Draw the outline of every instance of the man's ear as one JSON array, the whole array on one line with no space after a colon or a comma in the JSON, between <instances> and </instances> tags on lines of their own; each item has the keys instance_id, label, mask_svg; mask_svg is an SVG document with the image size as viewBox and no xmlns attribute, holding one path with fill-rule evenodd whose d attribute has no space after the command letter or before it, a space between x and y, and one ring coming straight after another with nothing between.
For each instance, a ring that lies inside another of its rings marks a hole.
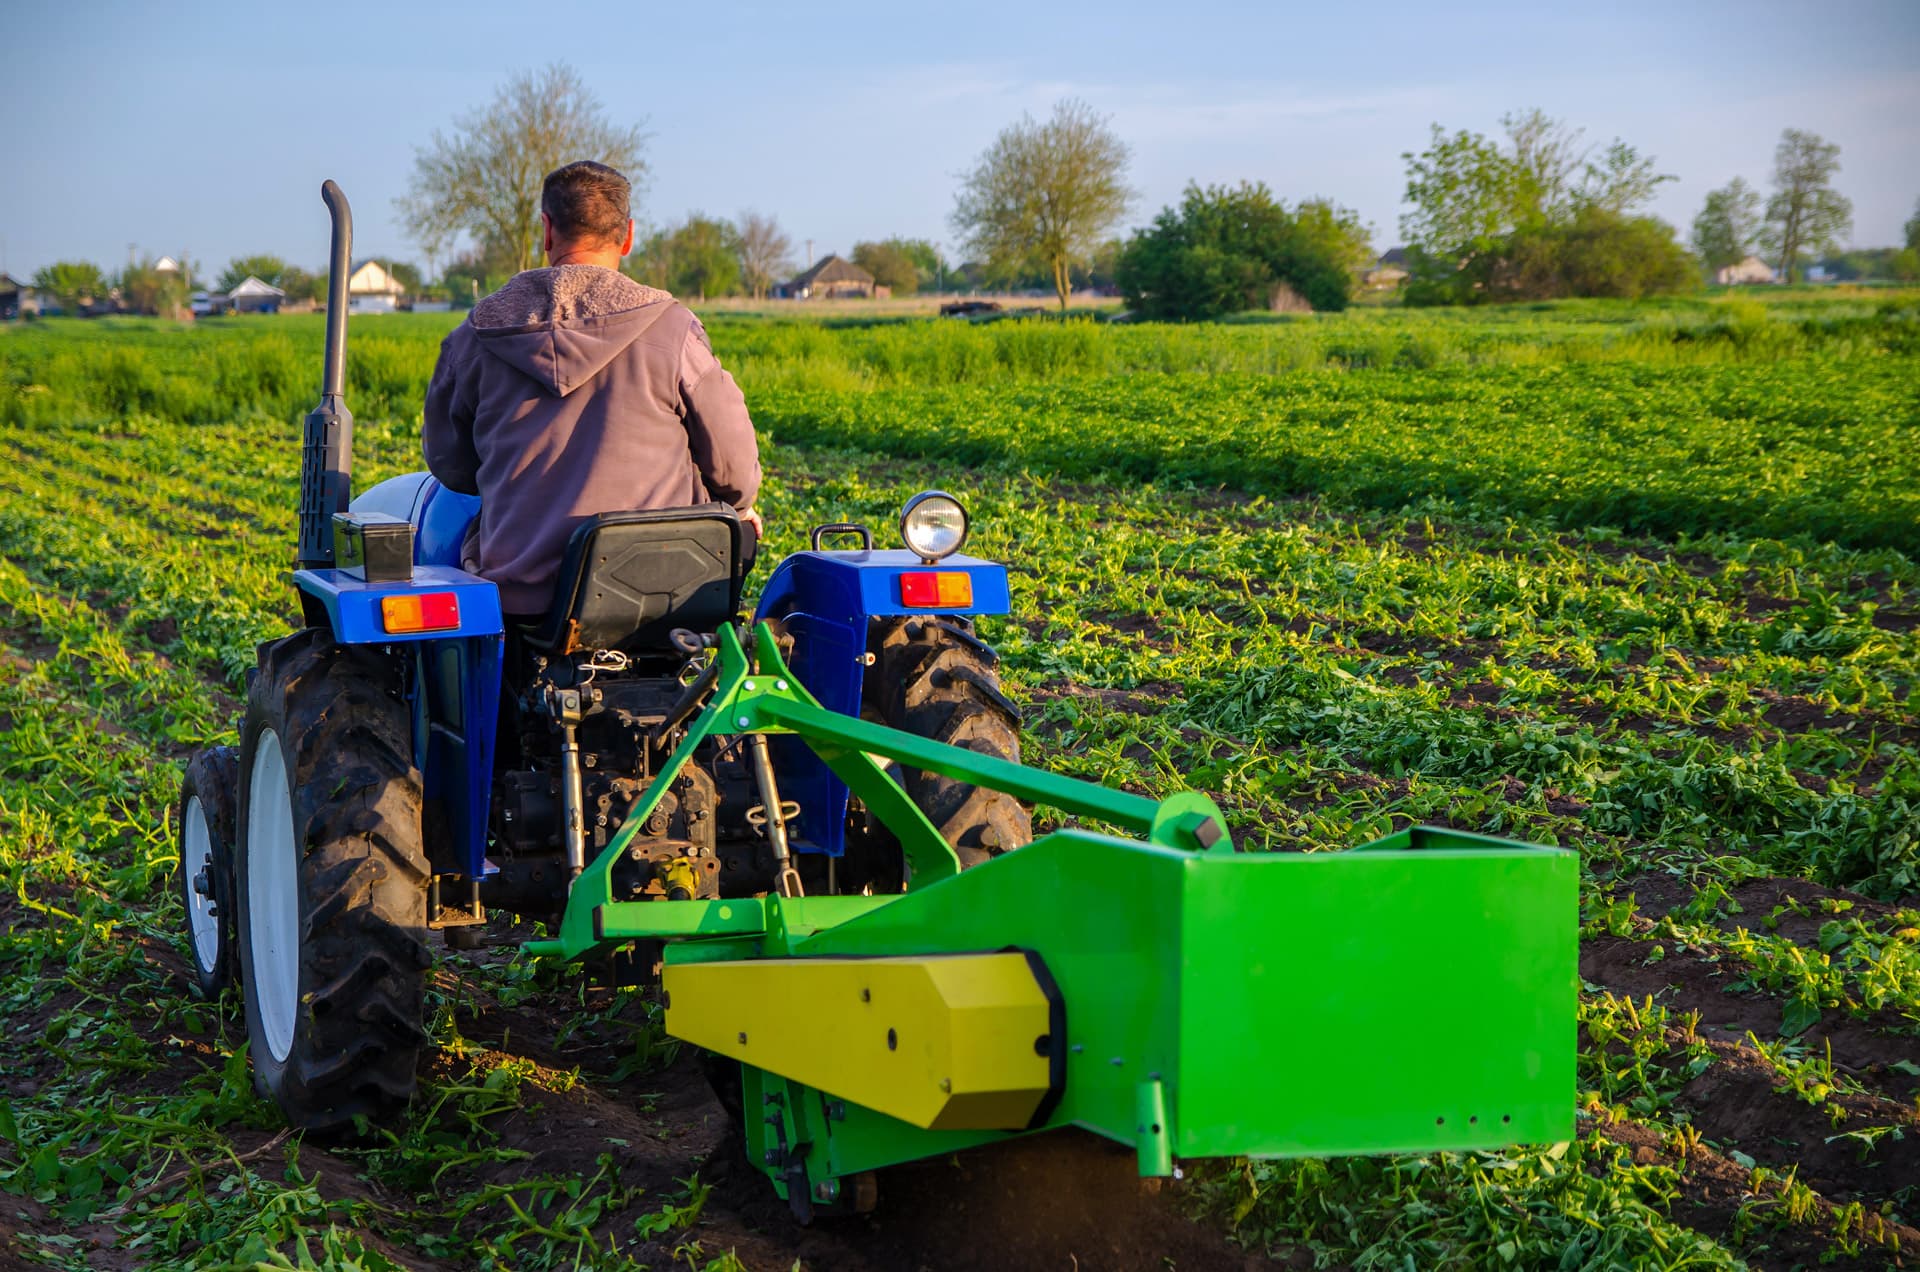
<instances>
[{"instance_id":1,"label":"man's ear","mask_svg":"<svg viewBox=\"0 0 1920 1272\"><path fill-rule=\"evenodd\" d=\"M551 218L542 210L540 217L542 228L542 249L545 254L550 257L553 251L555 242Z\"/></svg>"},{"instance_id":2,"label":"man's ear","mask_svg":"<svg viewBox=\"0 0 1920 1272\"><path fill-rule=\"evenodd\" d=\"M624 258L631 254L634 245L635 233L635 224L631 217L628 221L625 236L620 247L620 256Z\"/></svg>"}]
</instances>

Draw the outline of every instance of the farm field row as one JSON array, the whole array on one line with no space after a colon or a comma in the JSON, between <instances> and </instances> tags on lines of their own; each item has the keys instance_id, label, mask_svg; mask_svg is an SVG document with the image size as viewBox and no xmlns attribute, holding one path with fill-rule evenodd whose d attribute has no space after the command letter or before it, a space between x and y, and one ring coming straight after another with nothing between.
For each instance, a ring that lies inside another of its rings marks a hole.
<instances>
[{"instance_id":1,"label":"farm field row","mask_svg":"<svg viewBox=\"0 0 1920 1272\"><path fill-rule=\"evenodd\" d=\"M752 390L757 422L776 439L967 463L1007 462L1064 478L1193 482L1279 496L1314 492L1341 506L1400 508L1424 496L1581 527L1602 525L1655 534L1804 534L1849 545L1920 551L1920 305L1844 306L1788 322L1747 301L1679 325L1670 314L1604 326L1579 306L1480 329L1421 314L1238 328L1105 328L1087 323L1014 323L978 328L929 321L837 329L795 323L717 326L716 345ZM69 427L88 419L111 431L125 418L220 423L244 402L263 420L286 420L307 408L319 326L245 324L208 330L79 326L11 333L0 345L0 421ZM349 397L360 420L416 421L445 316L395 316L353 343ZM1405 352L1442 340L1468 347L1495 337L1512 356L1491 365ZM1273 340L1302 344L1304 358L1270 365Z\"/></svg>"},{"instance_id":2,"label":"farm field row","mask_svg":"<svg viewBox=\"0 0 1920 1272\"><path fill-rule=\"evenodd\" d=\"M1920 1240L1920 746L1920 571L1895 511L1849 548L1790 538L1735 500L1706 520L1631 533L1579 512L1459 491L1296 498L1178 485L1170 476L1226 482L1234 470L1184 470L1174 448L1133 469L1020 442L1086 418L1122 421L1151 452L1150 413L1092 399L1170 392L1179 375L1021 388L1020 409L969 416L965 388L944 401L969 469L908 428L944 399L912 387L840 394L791 387L767 394L770 559L798 546L808 524L847 517L886 526L905 494L932 484L960 490L975 514L978 552L1013 563L1015 617L987 627L1026 719L1030 761L1155 793L1190 784L1218 795L1244 848L1321 851L1424 820L1579 848L1584 868L1579 1138L1505 1153L1219 1166L1165 1199L1107 1198L1078 1233L1070 1205L1054 1217L1094 1267L1107 1224L1137 1240L1149 1224L1198 1268L1228 1232L1253 1250L1364 1267L1605 1266L1878 1266ZM297 449L287 422L87 413L56 423L37 408L0 424L0 975L0 1247L68 1266L270 1266L302 1238L321 1266L737 1267L1021 1266L1031 1233L993 1227L985 1167L906 1182L873 1226L795 1234L745 1169L730 1172L718 1113L637 995L587 988L516 962L448 959L435 989L437 1056L414 1117L371 1148L280 1139L234 1052L245 1034L234 1015L184 997L168 818L183 756L229 734L252 643L285 630ZM1801 391L1775 420L1788 438L1819 408L1835 439L1913 431L1910 355L1827 352L1840 366L1824 394ZM1442 402L1479 382L1444 370L1290 375L1302 427L1328 429L1341 384L1399 400L1398 434L1446 425ZM356 400L360 482L414 467L417 426ZM1241 421L1284 398L1252 376L1221 381L1195 419ZM1644 380L1650 419L1702 377L1625 364L1598 369ZM1696 465L1701 489L1732 488L1732 427ZM1871 514L1903 469L1889 450L1853 496ZM981 462L999 446L1026 466Z\"/></svg>"}]
</instances>

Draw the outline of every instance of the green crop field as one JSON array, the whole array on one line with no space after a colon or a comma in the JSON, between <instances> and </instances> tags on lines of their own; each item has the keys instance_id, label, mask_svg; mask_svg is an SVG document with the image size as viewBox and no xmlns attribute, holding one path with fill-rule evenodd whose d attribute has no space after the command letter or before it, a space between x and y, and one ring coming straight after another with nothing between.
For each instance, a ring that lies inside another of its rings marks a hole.
<instances>
[{"instance_id":1,"label":"green crop field","mask_svg":"<svg viewBox=\"0 0 1920 1272\"><path fill-rule=\"evenodd\" d=\"M1777 298L1404 312L1173 328L1067 323L801 322L716 314L713 343L744 386L767 445L769 558L827 519L889 525L903 497L929 485L957 491L975 515L973 550L1011 565L1015 614L982 624L1025 717L1030 762L1155 794L1191 786L1219 798L1244 849L1319 852L1425 821L1578 848L1583 862L1578 1138L1497 1153L1206 1165L1161 1195L1133 1192L1130 1154L1052 1164L1011 1153L901 1168L874 1219L798 1230L726 1142L725 1121L648 998L497 954L443 956L430 993L436 1050L411 1117L359 1141L302 1142L250 1088L237 1007L186 992L170 810L187 754L232 735L253 644L288 630L299 418L317 390L318 321L51 322L0 330L0 1267L970 1268L1121 1267L1579 1268L1888 1267L1920 1257L1920 368L1920 293L1790 291ZM417 467L419 404L446 317L355 318L348 363L360 484Z\"/></svg>"}]
</instances>

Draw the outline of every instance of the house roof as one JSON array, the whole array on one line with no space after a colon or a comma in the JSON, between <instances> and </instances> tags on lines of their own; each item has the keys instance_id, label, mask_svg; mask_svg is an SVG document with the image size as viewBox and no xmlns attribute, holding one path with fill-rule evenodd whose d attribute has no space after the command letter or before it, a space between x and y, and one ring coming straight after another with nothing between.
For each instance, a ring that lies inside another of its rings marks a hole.
<instances>
[{"instance_id":1,"label":"house roof","mask_svg":"<svg viewBox=\"0 0 1920 1272\"><path fill-rule=\"evenodd\" d=\"M794 291L830 283L849 281L870 285L875 281L868 271L834 254L828 254L810 268L794 278L787 286Z\"/></svg>"},{"instance_id":2,"label":"house roof","mask_svg":"<svg viewBox=\"0 0 1920 1272\"><path fill-rule=\"evenodd\" d=\"M0 272L0 292L10 292L32 290L33 285L28 282L14 278L5 272Z\"/></svg>"},{"instance_id":3,"label":"house roof","mask_svg":"<svg viewBox=\"0 0 1920 1272\"><path fill-rule=\"evenodd\" d=\"M404 287L381 262L373 258L365 258L353 263L349 273L348 284L349 293L368 294L398 294L404 291Z\"/></svg>"},{"instance_id":4,"label":"house roof","mask_svg":"<svg viewBox=\"0 0 1920 1272\"><path fill-rule=\"evenodd\" d=\"M153 267L156 272L181 272L181 266L179 262L171 256L163 255L155 262Z\"/></svg>"},{"instance_id":5,"label":"house roof","mask_svg":"<svg viewBox=\"0 0 1920 1272\"><path fill-rule=\"evenodd\" d=\"M1396 247L1388 250L1378 258L1377 265L1382 266L1406 266L1408 258L1405 247Z\"/></svg>"},{"instance_id":6,"label":"house roof","mask_svg":"<svg viewBox=\"0 0 1920 1272\"><path fill-rule=\"evenodd\" d=\"M244 281L231 289L227 294L231 297L270 296L284 297L286 293L283 289L267 283L250 274Z\"/></svg>"}]
</instances>

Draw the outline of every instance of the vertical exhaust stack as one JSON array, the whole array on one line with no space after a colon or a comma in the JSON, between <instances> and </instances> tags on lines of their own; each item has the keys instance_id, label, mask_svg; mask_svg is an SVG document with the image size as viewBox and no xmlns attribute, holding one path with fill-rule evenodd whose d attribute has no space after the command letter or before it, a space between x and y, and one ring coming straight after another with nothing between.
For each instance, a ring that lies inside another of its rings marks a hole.
<instances>
[{"instance_id":1,"label":"vertical exhaust stack","mask_svg":"<svg viewBox=\"0 0 1920 1272\"><path fill-rule=\"evenodd\" d=\"M352 224L349 202L335 181L325 181L320 192L330 214L332 225L324 368L320 402L304 421L299 517L299 569L332 568L335 563L331 519L335 513L347 511L351 497L352 417L344 402L344 364Z\"/></svg>"}]
</instances>

